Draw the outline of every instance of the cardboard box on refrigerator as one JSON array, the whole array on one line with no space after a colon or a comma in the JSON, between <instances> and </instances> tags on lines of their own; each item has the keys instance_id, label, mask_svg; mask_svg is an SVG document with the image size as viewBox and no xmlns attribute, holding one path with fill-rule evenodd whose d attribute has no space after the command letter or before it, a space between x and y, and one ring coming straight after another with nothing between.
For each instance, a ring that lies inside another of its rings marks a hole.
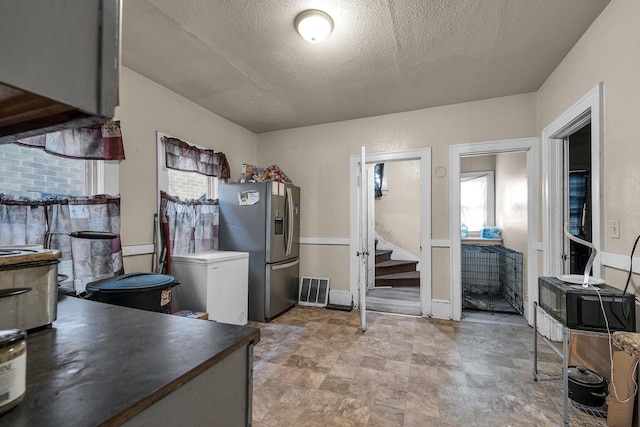
<instances>
[{"instance_id":1,"label":"cardboard box on refrigerator","mask_svg":"<svg viewBox=\"0 0 640 427\"><path fill-rule=\"evenodd\" d=\"M247 164L242 164L242 173L240 182L244 183L245 182L257 182L262 180L261 176L264 170L265 169L258 166Z\"/></svg>"}]
</instances>

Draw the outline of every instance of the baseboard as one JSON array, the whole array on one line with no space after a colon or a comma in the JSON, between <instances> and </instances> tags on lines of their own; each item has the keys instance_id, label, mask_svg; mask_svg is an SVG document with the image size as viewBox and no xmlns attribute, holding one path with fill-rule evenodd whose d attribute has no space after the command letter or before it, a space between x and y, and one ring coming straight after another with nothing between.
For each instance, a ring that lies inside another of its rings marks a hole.
<instances>
[{"instance_id":1,"label":"baseboard","mask_svg":"<svg viewBox=\"0 0 640 427\"><path fill-rule=\"evenodd\" d=\"M330 288L329 295L329 302L332 304L348 306L351 306L352 300L351 294L349 291L337 290L331 290Z\"/></svg>"},{"instance_id":2,"label":"baseboard","mask_svg":"<svg viewBox=\"0 0 640 427\"><path fill-rule=\"evenodd\" d=\"M431 303L432 309L432 318L451 320L451 308L450 301L446 300L441 300L433 299Z\"/></svg>"},{"instance_id":3,"label":"baseboard","mask_svg":"<svg viewBox=\"0 0 640 427\"><path fill-rule=\"evenodd\" d=\"M349 246L350 242L350 238L328 237L300 237L299 244L316 245L330 245Z\"/></svg>"}]
</instances>

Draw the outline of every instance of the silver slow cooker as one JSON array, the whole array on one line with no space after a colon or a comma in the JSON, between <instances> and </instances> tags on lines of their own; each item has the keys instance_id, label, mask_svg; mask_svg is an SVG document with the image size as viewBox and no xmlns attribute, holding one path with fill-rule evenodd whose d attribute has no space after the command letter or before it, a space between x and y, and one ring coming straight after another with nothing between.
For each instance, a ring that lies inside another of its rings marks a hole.
<instances>
[{"instance_id":1,"label":"silver slow cooker","mask_svg":"<svg viewBox=\"0 0 640 427\"><path fill-rule=\"evenodd\" d=\"M50 325L57 317L57 272L59 260L61 253L57 250L51 250L35 249L37 250L0 248L0 329L11 329L32 330Z\"/></svg>"}]
</instances>

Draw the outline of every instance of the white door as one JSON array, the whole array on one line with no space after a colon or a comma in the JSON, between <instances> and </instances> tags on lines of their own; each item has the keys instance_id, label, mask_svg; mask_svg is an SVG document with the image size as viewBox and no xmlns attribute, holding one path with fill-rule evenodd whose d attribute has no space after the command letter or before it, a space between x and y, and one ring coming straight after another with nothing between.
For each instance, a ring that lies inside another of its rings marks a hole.
<instances>
[{"instance_id":1,"label":"white door","mask_svg":"<svg viewBox=\"0 0 640 427\"><path fill-rule=\"evenodd\" d=\"M563 167L563 180L562 184L563 202L563 231L570 220L569 207L570 202L569 193L569 157L568 152L569 148L568 139L564 138L562 142L562 147L563 157L562 161ZM562 252L563 268L563 273L567 274L571 274L571 244L569 239L564 232L563 235L563 248Z\"/></svg>"},{"instance_id":2,"label":"white door","mask_svg":"<svg viewBox=\"0 0 640 427\"><path fill-rule=\"evenodd\" d=\"M368 288L369 265L369 229L368 214L367 179L368 175L367 170L365 146L361 148L360 167L358 185L359 213L359 248L357 254L359 261L359 277L358 281L359 299L359 306L361 317L361 327L364 332L367 328L366 319L366 292Z\"/></svg>"}]
</instances>

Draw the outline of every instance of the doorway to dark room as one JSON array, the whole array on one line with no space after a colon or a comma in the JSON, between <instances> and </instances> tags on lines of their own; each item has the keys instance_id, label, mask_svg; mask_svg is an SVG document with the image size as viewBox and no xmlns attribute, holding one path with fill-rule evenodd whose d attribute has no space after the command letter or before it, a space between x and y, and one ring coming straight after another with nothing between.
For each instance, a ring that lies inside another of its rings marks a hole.
<instances>
[{"instance_id":1,"label":"doorway to dark room","mask_svg":"<svg viewBox=\"0 0 640 427\"><path fill-rule=\"evenodd\" d=\"M564 146L565 175L564 182L565 216L568 220L568 229L570 234L588 242L593 242L592 229L592 205L591 182L592 173L591 142L591 124L589 123L566 138ZM587 264L590 252L588 247L565 238L563 256L565 263L565 271L571 274L583 274Z\"/></svg>"}]
</instances>

